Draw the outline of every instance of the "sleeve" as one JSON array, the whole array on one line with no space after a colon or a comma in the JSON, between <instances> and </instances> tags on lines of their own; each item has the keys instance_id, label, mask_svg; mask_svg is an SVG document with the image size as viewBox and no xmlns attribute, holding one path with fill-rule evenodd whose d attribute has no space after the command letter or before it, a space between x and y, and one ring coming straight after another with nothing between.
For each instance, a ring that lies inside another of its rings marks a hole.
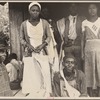
<instances>
[{"instance_id":1,"label":"sleeve","mask_svg":"<svg viewBox=\"0 0 100 100\"><path fill-rule=\"evenodd\" d=\"M5 66L8 73L12 72L11 71L11 64L9 63Z\"/></svg>"},{"instance_id":2,"label":"sleeve","mask_svg":"<svg viewBox=\"0 0 100 100\"><path fill-rule=\"evenodd\" d=\"M24 23L23 25L24 22L23 22L20 27L20 34L19 32L20 43L23 44L21 45L25 47L26 46L26 42L24 36L25 38L24 33L24 25L23 27Z\"/></svg>"},{"instance_id":3,"label":"sleeve","mask_svg":"<svg viewBox=\"0 0 100 100\"><path fill-rule=\"evenodd\" d=\"M46 20L45 22L45 32L47 37L45 41L48 45L49 44L51 39L51 34L49 24Z\"/></svg>"},{"instance_id":4,"label":"sleeve","mask_svg":"<svg viewBox=\"0 0 100 100\"><path fill-rule=\"evenodd\" d=\"M19 62L15 59L12 59L10 63L17 69L15 70L20 70L20 66Z\"/></svg>"}]
</instances>

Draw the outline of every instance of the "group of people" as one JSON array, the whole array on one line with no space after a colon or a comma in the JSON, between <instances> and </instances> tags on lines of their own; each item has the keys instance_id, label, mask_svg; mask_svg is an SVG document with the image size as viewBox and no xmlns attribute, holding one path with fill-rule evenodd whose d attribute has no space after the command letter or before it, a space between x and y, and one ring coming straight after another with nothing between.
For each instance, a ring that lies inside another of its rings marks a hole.
<instances>
[{"instance_id":1,"label":"group of people","mask_svg":"<svg viewBox=\"0 0 100 100\"><path fill-rule=\"evenodd\" d=\"M94 96L94 90L98 91L97 92L96 96L100 96L100 78L99 69L100 59L99 61L100 56L99 41L100 43L99 37L100 39L100 28L99 23L100 25L100 19L98 16L98 8L96 4L88 4L87 11L88 9L88 16L80 16L78 13L78 6L75 4L70 4L69 11L70 13L68 17L65 17L61 19L56 22L56 27L57 31L55 31L55 27L51 26L49 22L49 21L40 17L41 9L41 5L37 2L33 2L29 4L28 9L30 17L21 24L19 37L20 35L20 41L22 49L23 57L22 62L17 61L17 57L16 54L14 54L10 55L9 62L6 66L6 68L5 68L3 63L5 56L3 54L7 48L8 47L4 48L6 47L2 45L0 47L0 55L1 65L0 69L1 83L2 85L0 89L4 88L2 93L0 93L2 96L6 96L6 94L10 96L12 95L11 88L11 83L9 87L9 83L16 82L17 78L19 78L19 81L22 82L21 89L22 87L22 93L29 97L52 97L50 96L57 97L86 97L90 96L90 97ZM59 45L57 41L56 34L61 39L61 44ZM57 33L55 34L54 32L58 32L58 35ZM59 47L57 49L57 46L61 46ZM14 65L16 67L11 67ZM16 73L11 73L9 72L14 72ZM15 75L19 75L19 77L17 76ZM20 74L15 74L18 73Z\"/></svg>"},{"instance_id":2,"label":"group of people","mask_svg":"<svg viewBox=\"0 0 100 100\"><path fill-rule=\"evenodd\" d=\"M100 80L99 69L99 25L98 8L96 4L88 4L88 17L86 16L84 17L79 15L77 11L78 9L76 4L71 4L69 10L70 14L69 16L65 18L65 17L57 21L57 28L59 33L58 33L62 41L61 45L60 46L60 51L57 57L56 45L60 45L56 42L55 36L54 38L55 27L51 28L49 21L44 19L40 18L41 6L39 3L34 2L29 5L28 11L29 9L30 18L23 22L21 25L20 39L23 46L25 52L23 52L24 71L23 76L23 86L22 91L25 93L29 93L30 96L39 96L37 95L46 96L51 96L53 92L54 97L55 96L68 96L73 95L69 91L68 86L70 87L70 86L77 90L81 94L77 96L93 96L93 92L96 88L98 91L98 96L100 95L99 92L99 81ZM62 77L63 83L65 83L65 87L61 85L60 77L61 75ZM60 76L57 74L57 72L60 72ZM28 64L32 65L34 66L28 66L30 65ZM29 79L31 76L31 80ZM67 79L68 84L66 82ZM67 93L65 92L63 91L67 91Z\"/></svg>"}]
</instances>

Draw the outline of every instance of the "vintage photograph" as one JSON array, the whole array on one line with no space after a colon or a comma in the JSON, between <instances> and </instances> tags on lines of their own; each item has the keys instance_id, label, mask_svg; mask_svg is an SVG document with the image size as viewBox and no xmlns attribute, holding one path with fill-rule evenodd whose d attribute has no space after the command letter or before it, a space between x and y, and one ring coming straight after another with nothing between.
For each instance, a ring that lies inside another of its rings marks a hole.
<instances>
[{"instance_id":1,"label":"vintage photograph","mask_svg":"<svg viewBox=\"0 0 100 100\"><path fill-rule=\"evenodd\" d=\"M3 97L26 98L48 98L46 99L54 98L52 99L59 98L78 98L82 97L85 98L100 97L100 16L100 2L64 2L54 1L56 2L48 1L49 2L43 1L39 1L23 2L5 1L0 3L0 96Z\"/></svg>"}]
</instances>

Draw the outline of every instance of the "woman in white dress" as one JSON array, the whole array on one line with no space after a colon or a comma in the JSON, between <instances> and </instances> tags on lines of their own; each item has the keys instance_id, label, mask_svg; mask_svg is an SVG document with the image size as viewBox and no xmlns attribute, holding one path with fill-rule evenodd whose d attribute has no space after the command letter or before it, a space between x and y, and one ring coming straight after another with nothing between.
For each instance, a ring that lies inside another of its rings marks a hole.
<instances>
[{"instance_id":1,"label":"woman in white dress","mask_svg":"<svg viewBox=\"0 0 100 100\"><path fill-rule=\"evenodd\" d=\"M20 40L23 48L23 56L24 68L23 77L22 92L26 94L29 93L29 96L36 97L41 97L50 96L51 90L51 83L50 70L49 59L48 54L47 47L49 44L51 39L51 35L49 25L47 21L45 20L40 18L39 15L40 14L41 6L40 4L36 2L31 2L29 6L29 10L30 18L26 20L21 24L20 33Z\"/></svg>"}]
</instances>

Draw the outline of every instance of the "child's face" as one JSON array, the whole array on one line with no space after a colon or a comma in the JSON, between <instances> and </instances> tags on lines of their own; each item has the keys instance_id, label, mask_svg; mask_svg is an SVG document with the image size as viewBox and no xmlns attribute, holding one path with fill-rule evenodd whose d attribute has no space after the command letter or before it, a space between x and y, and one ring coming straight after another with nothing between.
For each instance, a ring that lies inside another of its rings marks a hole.
<instances>
[{"instance_id":1,"label":"child's face","mask_svg":"<svg viewBox=\"0 0 100 100\"><path fill-rule=\"evenodd\" d=\"M68 72L72 72L75 67L75 60L72 58L66 58L64 62L63 63L65 68Z\"/></svg>"},{"instance_id":2,"label":"child's face","mask_svg":"<svg viewBox=\"0 0 100 100\"><path fill-rule=\"evenodd\" d=\"M5 61L6 55L6 51L4 50L0 50L0 57L3 63L4 59Z\"/></svg>"}]
</instances>

